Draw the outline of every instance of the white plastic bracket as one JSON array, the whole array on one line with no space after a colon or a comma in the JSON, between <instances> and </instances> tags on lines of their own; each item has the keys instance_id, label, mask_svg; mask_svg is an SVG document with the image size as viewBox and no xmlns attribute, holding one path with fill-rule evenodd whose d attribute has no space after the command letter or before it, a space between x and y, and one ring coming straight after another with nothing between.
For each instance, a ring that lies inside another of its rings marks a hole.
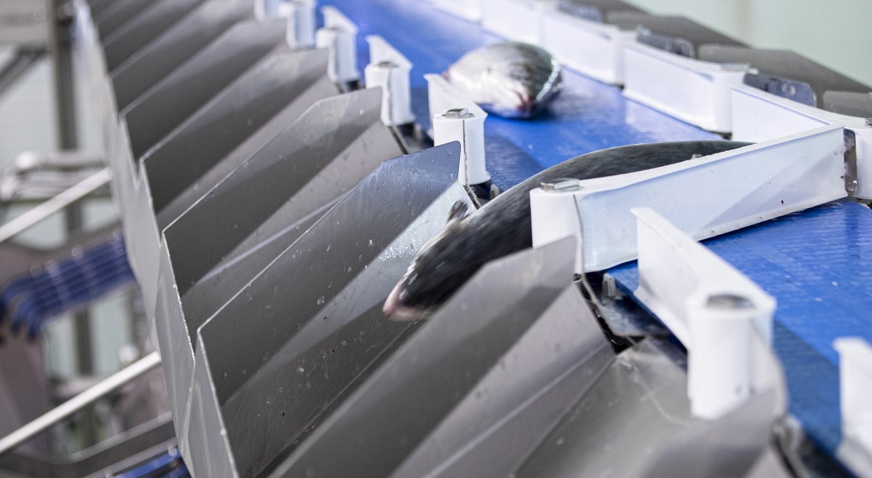
<instances>
[{"instance_id":1,"label":"white plastic bracket","mask_svg":"<svg viewBox=\"0 0 872 478\"><path fill-rule=\"evenodd\" d=\"M872 365L872 346L861 338L838 338L834 344L840 355L840 386L843 441L836 453L858 476L868 477L872 475L872 425Z\"/></svg>"},{"instance_id":2,"label":"white plastic bracket","mask_svg":"<svg viewBox=\"0 0 872 478\"><path fill-rule=\"evenodd\" d=\"M365 82L367 87L381 87L383 90L381 116L383 123L387 125L399 125L413 122L415 117L411 109L410 74L412 66L408 59L395 49L380 36L367 36L366 39L369 44L370 52L370 61L365 70Z\"/></svg>"},{"instance_id":3,"label":"white plastic bracket","mask_svg":"<svg viewBox=\"0 0 872 478\"><path fill-rule=\"evenodd\" d=\"M827 125L842 126L846 131L846 143L852 143L853 151L846 151L846 188L850 196L862 199L872 200L872 124L865 118L842 115L795 102L746 85L739 85L732 88L733 138L738 141L766 141L785 136L804 132Z\"/></svg>"},{"instance_id":4,"label":"white plastic bracket","mask_svg":"<svg viewBox=\"0 0 872 478\"><path fill-rule=\"evenodd\" d=\"M602 270L633 259L637 256L636 241L636 222L629 209L636 207L653 207L683 231L698 241L844 197L843 128L828 126L811 131L646 171L582 181L574 191L544 191L540 188L531 191L531 215L534 247L555 240L553 229L574 229L580 239L580 261L576 272ZM579 218L570 224L562 223L552 217L570 217L573 213ZM563 212L550 211L554 207L564 208Z\"/></svg>"},{"instance_id":5,"label":"white plastic bracket","mask_svg":"<svg viewBox=\"0 0 872 478\"><path fill-rule=\"evenodd\" d=\"M316 23L315 12L317 4L316 0L289 0L281 3L278 7L278 15L287 19L287 28L286 39L289 46L294 49L311 48L315 46L315 27Z\"/></svg>"},{"instance_id":6,"label":"white plastic bracket","mask_svg":"<svg viewBox=\"0 0 872 478\"><path fill-rule=\"evenodd\" d=\"M733 125L731 118L731 87L742 83L748 64L719 64L685 57L633 41L624 44L624 64L625 96L652 107L677 118L710 131L729 133Z\"/></svg>"},{"instance_id":7,"label":"white plastic bracket","mask_svg":"<svg viewBox=\"0 0 872 478\"><path fill-rule=\"evenodd\" d=\"M507 38L536 45L540 44L541 34L541 20L543 12L549 10L554 10L557 2L553 0L484 0L482 12L482 26L487 29Z\"/></svg>"},{"instance_id":8,"label":"white plastic bracket","mask_svg":"<svg viewBox=\"0 0 872 478\"><path fill-rule=\"evenodd\" d=\"M273 18L279 18L279 7L282 0L254 0L254 16L259 21L264 21Z\"/></svg>"},{"instance_id":9,"label":"white plastic bracket","mask_svg":"<svg viewBox=\"0 0 872 478\"><path fill-rule=\"evenodd\" d=\"M439 75L429 74L424 76L428 82L428 92L430 112L433 128L434 144L439 145L459 140L461 147L461 154L458 181L464 185L483 183L491 179L487 171L484 144L484 121L488 116L481 108Z\"/></svg>"},{"instance_id":10,"label":"white plastic bracket","mask_svg":"<svg viewBox=\"0 0 872 478\"><path fill-rule=\"evenodd\" d=\"M625 44L633 41L636 35L634 31L625 31L614 25L599 23L570 15L555 9L547 9L542 12L540 31L541 46L555 56L561 63L582 73L609 84L624 84L624 69L623 50Z\"/></svg>"},{"instance_id":11,"label":"white plastic bracket","mask_svg":"<svg viewBox=\"0 0 872 478\"><path fill-rule=\"evenodd\" d=\"M733 267L686 235L652 209L639 208L632 211L637 218L640 284L634 295L665 324L688 349L688 394L693 414L704 419L717 419L759 393L777 386L773 368L771 350L772 318L776 305L775 300Z\"/></svg>"},{"instance_id":12,"label":"white plastic bracket","mask_svg":"<svg viewBox=\"0 0 872 478\"><path fill-rule=\"evenodd\" d=\"M484 0L433 0L433 4L438 8L451 14L471 21L477 22L481 20L483 11L482 4Z\"/></svg>"},{"instance_id":13,"label":"white plastic bracket","mask_svg":"<svg viewBox=\"0 0 872 478\"><path fill-rule=\"evenodd\" d=\"M322 8L325 26L316 32L316 47L329 49L329 60L328 75L334 83L346 83L360 80L360 74L357 64L357 58L356 39L358 31L357 25L334 7L327 6Z\"/></svg>"}]
</instances>

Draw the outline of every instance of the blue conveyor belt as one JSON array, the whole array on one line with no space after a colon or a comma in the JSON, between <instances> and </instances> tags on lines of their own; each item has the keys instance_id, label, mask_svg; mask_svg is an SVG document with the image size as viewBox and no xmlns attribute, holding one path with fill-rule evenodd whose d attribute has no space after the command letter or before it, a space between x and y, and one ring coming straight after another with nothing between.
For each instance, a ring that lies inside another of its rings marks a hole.
<instances>
[{"instance_id":1,"label":"blue conveyor belt","mask_svg":"<svg viewBox=\"0 0 872 478\"><path fill-rule=\"evenodd\" d=\"M846 200L707 241L710 247L778 299L774 337L774 346L787 372L791 412L800 419L808 433L828 451L833 452L841 440L838 381L838 360L831 340L844 335L861 336L872 342L872 326L865 315L872 307L872 263L872 213L866 208ZM488 167L496 183L505 188L570 157L605 148L635 143L711 139L719 137L627 99L618 88L600 83L571 71L565 71L565 88L548 113L531 121L509 120L490 115L486 123L486 148ZM428 121L425 73L441 72L467 51L501 39L473 23L446 14L424 3L405 0L326 0L319 3L338 7L360 26L360 70L369 60L364 35L380 34L412 61L413 108L420 123L426 128ZM625 291L635 290L639 276L634 262L611 271Z\"/></svg>"},{"instance_id":2,"label":"blue conveyor belt","mask_svg":"<svg viewBox=\"0 0 872 478\"><path fill-rule=\"evenodd\" d=\"M513 185L546 168L573 157L600 149L637 143L710 139L719 137L623 97L619 88L601 83L571 71L565 71L563 91L548 111L531 121L504 119L491 114L486 121L486 152L488 167L495 183L504 188ZM480 26L439 11L431 5L416 1L402 0L324 0L319 5L334 5L358 24L359 30L359 60L361 71L368 60L368 48L364 39L366 35L376 34L382 36L414 64L410 79L413 108L419 123L426 128L429 124L426 82L422 75L429 73L441 73L465 53L486 44L502 41L500 37L483 31Z\"/></svg>"},{"instance_id":3,"label":"blue conveyor belt","mask_svg":"<svg viewBox=\"0 0 872 478\"><path fill-rule=\"evenodd\" d=\"M839 408L839 384L838 355L832 344L837 337L858 336L872 343L872 327L868 315L872 307L872 214L867 207L848 200L843 200L705 241L706 246L726 260L777 299L773 337L773 345L785 369L790 397L790 410L802 423L807 433L831 453L841 442L841 418ZM609 270L624 291L631 293L638 287L638 267L632 262Z\"/></svg>"}]
</instances>

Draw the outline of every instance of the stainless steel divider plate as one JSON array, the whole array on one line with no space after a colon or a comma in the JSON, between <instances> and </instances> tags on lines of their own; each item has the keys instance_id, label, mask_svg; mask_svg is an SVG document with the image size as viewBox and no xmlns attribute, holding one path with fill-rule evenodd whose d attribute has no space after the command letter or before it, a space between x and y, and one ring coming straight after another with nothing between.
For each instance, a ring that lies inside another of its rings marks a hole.
<instances>
[{"instance_id":1,"label":"stainless steel divider plate","mask_svg":"<svg viewBox=\"0 0 872 478\"><path fill-rule=\"evenodd\" d=\"M116 30L102 42L108 71L112 70L134 53L179 21L205 0L158 0L141 13Z\"/></svg>"},{"instance_id":2,"label":"stainless steel divider plate","mask_svg":"<svg viewBox=\"0 0 872 478\"><path fill-rule=\"evenodd\" d=\"M337 90L327 76L327 50L313 50L295 53L280 48L253 67L209 102L140 159L140 177L134 203L137 212L125 230L131 240L129 255L139 278L147 313L154 311L159 261L160 229L176 218L166 218L167 223L158 225L156 216L160 210L179 194L189 188L199 190L198 179L224 160L237 164L264 145L316 101L336 94Z\"/></svg>"},{"instance_id":3,"label":"stainless steel divider plate","mask_svg":"<svg viewBox=\"0 0 872 478\"><path fill-rule=\"evenodd\" d=\"M183 422L191 384L197 329L240 289L303 233L339 198L386 160L403 154L380 120L381 95L379 90L361 90L318 101L282 132L204 195L189 209L164 230L161 248L158 292L155 316L158 341L163 355L169 359L163 362L174 413L180 426Z\"/></svg>"},{"instance_id":4,"label":"stainless steel divider plate","mask_svg":"<svg viewBox=\"0 0 872 478\"><path fill-rule=\"evenodd\" d=\"M251 18L252 12L251 2L247 0L207 0L168 30L123 61L109 72L119 110L126 108L130 103L221 35L231 28L234 23Z\"/></svg>"},{"instance_id":5,"label":"stainless steel divider plate","mask_svg":"<svg viewBox=\"0 0 872 478\"><path fill-rule=\"evenodd\" d=\"M106 38L125 23L132 19L152 4L154 0L116 0L98 13L94 18L101 40Z\"/></svg>"},{"instance_id":6,"label":"stainless steel divider plate","mask_svg":"<svg viewBox=\"0 0 872 478\"><path fill-rule=\"evenodd\" d=\"M409 341L380 367L355 394L347 399L271 476L348 476L358 473L375 476L399 476L418 473L429 464L435 463L441 453L450 456L472 442L450 443L445 441L450 437L467 439L485 433L490 426L497 425L506 412L517 409L543 385L561 374L560 366L548 360L549 356L569 362L580 360L605 346L605 340L587 315L571 317L562 311L570 302L585 307L570 294L562 297L572 281L574 239L556 242L540 249L531 249L488 264L431 317ZM538 345L532 337L546 332L536 326L540 320L554 324L563 320L589 322L583 329L564 337L567 356L555 352L555 336ZM517 439L515 451L531 450L547 429L547 423ZM534 355L542 355L531 363L516 363L513 359ZM443 450L417 450L435 441L444 446Z\"/></svg>"},{"instance_id":7,"label":"stainless steel divider plate","mask_svg":"<svg viewBox=\"0 0 872 478\"><path fill-rule=\"evenodd\" d=\"M188 434L180 437L187 464L204 476L250 476L264 471L329 416L330 412L394 351L415 327L412 323L391 321L382 314L382 304L421 244L442 228L452 204L459 200L470 202L456 180L460 145L453 143L385 162L347 195L200 328Z\"/></svg>"},{"instance_id":8,"label":"stainless steel divider plate","mask_svg":"<svg viewBox=\"0 0 872 478\"><path fill-rule=\"evenodd\" d=\"M149 89L119 113L110 155L113 172L113 189L121 194L117 199L120 205L122 218L135 218L139 170L136 160L151 147L183 122L191 115L270 52L278 49L284 51L284 27L278 22L261 23L249 21L237 24L156 84L150 85Z\"/></svg>"}]
</instances>

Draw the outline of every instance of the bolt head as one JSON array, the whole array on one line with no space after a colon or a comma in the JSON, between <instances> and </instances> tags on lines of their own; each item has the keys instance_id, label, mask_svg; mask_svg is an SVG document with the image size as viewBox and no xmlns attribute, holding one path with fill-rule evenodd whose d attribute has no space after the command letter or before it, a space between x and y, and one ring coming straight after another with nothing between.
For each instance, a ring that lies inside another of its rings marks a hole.
<instances>
[{"instance_id":1,"label":"bolt head","mask_svg":"<svg viewBox=\"0 0 872 478\"><path fill-rule=\"evenodd\" d=\"M562 192L577 191L581 189L580 180L573 178L557 178L540 182L540 187L543 191L550 192Z\"/></svg>"},{"instance_id":2,"label":"bolt head","mask_svg":"<svg viewBox=\"0 0 872 478\"><path fill-rule=\"evenodd\" d=\"M474 116L467 108L453 108L446 111L443 116L446 118L455 119L461 119L470 118Z\"/></svg>"},{"instance_id":3,"label":"bolt head","mask_svg":"<svg viewBox=\"0 0 872 478\"><path fill-rule=\"evenodd\" d=\"M750 309L755 307L752 301L746 297L740 295L728 293L718 294L709 296L706 304L707 308L723 310L731 310Z\"/></svg>"}]
</instances>

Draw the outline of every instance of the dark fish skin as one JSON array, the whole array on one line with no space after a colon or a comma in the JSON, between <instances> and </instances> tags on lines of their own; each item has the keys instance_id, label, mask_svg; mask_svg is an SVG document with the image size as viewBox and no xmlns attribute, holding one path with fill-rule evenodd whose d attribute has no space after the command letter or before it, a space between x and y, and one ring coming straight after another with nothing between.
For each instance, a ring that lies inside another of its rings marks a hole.
<instances>
[{"instance_id":1,"label":"dark fish skin","mask_svg":"<svg viewBox=\"0 0 872 478\"><path fill-rule=\"evenodd\" d=\"M529 191L540 186L540 182L562 178L588 179L629 173L673 164L710 155L745 146L750 143L724 141L692 141L633 145L601 150L573 158L546 170L520 183L465 218L451 218L443 231L423 247L384 305L384 312L399 320L417 317L440 306L486 263L492 260L532 247Z\"/></svg>"}]
</instances>

